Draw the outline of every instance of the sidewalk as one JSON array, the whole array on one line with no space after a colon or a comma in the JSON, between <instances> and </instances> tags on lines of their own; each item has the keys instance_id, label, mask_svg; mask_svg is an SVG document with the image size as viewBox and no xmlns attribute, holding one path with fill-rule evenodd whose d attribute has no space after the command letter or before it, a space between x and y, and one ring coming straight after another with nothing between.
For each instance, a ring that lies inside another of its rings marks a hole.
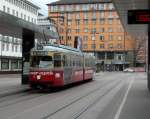
<instances>
[{"instance_id":1,"label":"sidewalk","mask_svg":"<svg viewBox=\"0 0 150 119\"><path fill-rule=\"evenodd\" d=\"M30 89L28 85L22 85L21 82L21 75L19 74L8 74L6 75L0 75L0 97L2 97L13 94L20 93L26 91Z\"/></svg>"}]
</instances>

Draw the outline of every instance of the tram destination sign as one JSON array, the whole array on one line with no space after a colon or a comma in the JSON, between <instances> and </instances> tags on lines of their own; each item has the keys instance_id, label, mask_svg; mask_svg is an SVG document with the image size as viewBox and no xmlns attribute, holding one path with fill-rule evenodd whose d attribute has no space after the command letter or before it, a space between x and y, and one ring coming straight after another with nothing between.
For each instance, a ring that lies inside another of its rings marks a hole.
<instances>
[{"instance_id":1,"label":"tram destination sign","mask_svg":"<svg viewBox=\"0 0 150 119\"><path fill-rule=\"evenodd\" d=\"M148 10L128 10L128 24L150 24L150 9L146 9Z\"/></svg>"}]
</instances>

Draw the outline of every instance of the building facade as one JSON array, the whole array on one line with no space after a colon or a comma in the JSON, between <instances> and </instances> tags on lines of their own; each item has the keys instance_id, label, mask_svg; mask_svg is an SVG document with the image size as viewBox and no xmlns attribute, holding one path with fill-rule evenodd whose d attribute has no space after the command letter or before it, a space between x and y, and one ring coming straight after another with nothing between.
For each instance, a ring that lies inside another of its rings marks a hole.
<instances>
[{"instance_id":1,"label":"building facade","mask_svg":"<svg viewBox=\"0 0 150 119\"><path fill-rule=\"evenodd\" d=\"M82 41L82 51L91 53L91 52L96 55L97 60L97 64L101 66L101 70L123 70L123 68L129 66L132 60L128 60L127 55L131 53L128 53L133 51L133 48L134 40L125 32L118 15L111 0L93 0L91 1L87 0L81 1L83 0L61 0L59 1L48 4L49 14L48 14L50 18L52 18L56 21L60 37L59 38L59 43L70 46L74 47L74 43L75 39L80 38Z\"/></svg>"},{"instance_id":2,"label":"building facade","mask_svg":"<svg viewBox=\"0 0 150 119\"><path fill-rule=\"evenodd\" d=\"M0 33L0 73L11 72L21 71L22 67L22 39L11 36L5 36ZM6 13L14 16L24 20L30 22L34 24L37 24L37 20L39 7L35 5L27 0L1 0L0 9L2 11Z\"/></svg>"}]
</instances>

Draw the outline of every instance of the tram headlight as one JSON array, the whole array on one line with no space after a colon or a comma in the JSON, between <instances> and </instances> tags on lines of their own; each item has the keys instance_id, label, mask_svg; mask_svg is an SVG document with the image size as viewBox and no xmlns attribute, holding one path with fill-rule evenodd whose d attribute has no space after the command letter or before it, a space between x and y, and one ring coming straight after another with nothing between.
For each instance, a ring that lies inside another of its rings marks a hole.
<instances>
[{"instance_id":1,"label":"tram headlight","mask_svg":"<svg viewBox=\"0 0 150 119\"><path fill-rule=\"evenodd\" d=\"M59 73L55 73L55 78L60 78L61 76L61 74Z\"/></svg>"}]
</instances>

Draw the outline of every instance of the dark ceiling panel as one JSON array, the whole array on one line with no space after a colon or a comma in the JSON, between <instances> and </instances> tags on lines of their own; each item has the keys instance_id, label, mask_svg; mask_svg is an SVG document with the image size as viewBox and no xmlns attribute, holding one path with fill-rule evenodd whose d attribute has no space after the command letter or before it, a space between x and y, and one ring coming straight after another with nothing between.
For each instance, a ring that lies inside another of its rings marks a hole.
<instances>
[{"instance_id":1,"label":"dark ceiling panel","mask_svg":"<svg viewBox=\"0 0 150 119\"><path fill-rule=\"evenodd\" d=\"M128 21L128 17L127 19L128 13L127 15L128 11L129 10L133 10L148 9L148 4L149 0L113 0L113 4L114 3L116 8L118 12L124 27L126 30L128 32L134 36L135 37L147 36L148 30L147 31L148 26L147 28L148 25L139 25L135 24L137 25L131 24L129 26Z\"/></svg>"},{"instance_id":2,"label":"dark ceiling panel","mask_svg":"<svg viewBox=\"0 0 150 119\"><path fill-rule=\"evenodd\" d=\"M58 38L58 34L55 32L45 29L41 28L41 27L34 24L21 19L11 15L5 13L1 11L0 12L0 34L11 36L17 37L20 38L22 37L22 29L27 29L35 32L36 39L37 38L41 38L42 35L43 37L43 32L46 34L44 35L50 38Z\"/></svg>"}]
</instances>

